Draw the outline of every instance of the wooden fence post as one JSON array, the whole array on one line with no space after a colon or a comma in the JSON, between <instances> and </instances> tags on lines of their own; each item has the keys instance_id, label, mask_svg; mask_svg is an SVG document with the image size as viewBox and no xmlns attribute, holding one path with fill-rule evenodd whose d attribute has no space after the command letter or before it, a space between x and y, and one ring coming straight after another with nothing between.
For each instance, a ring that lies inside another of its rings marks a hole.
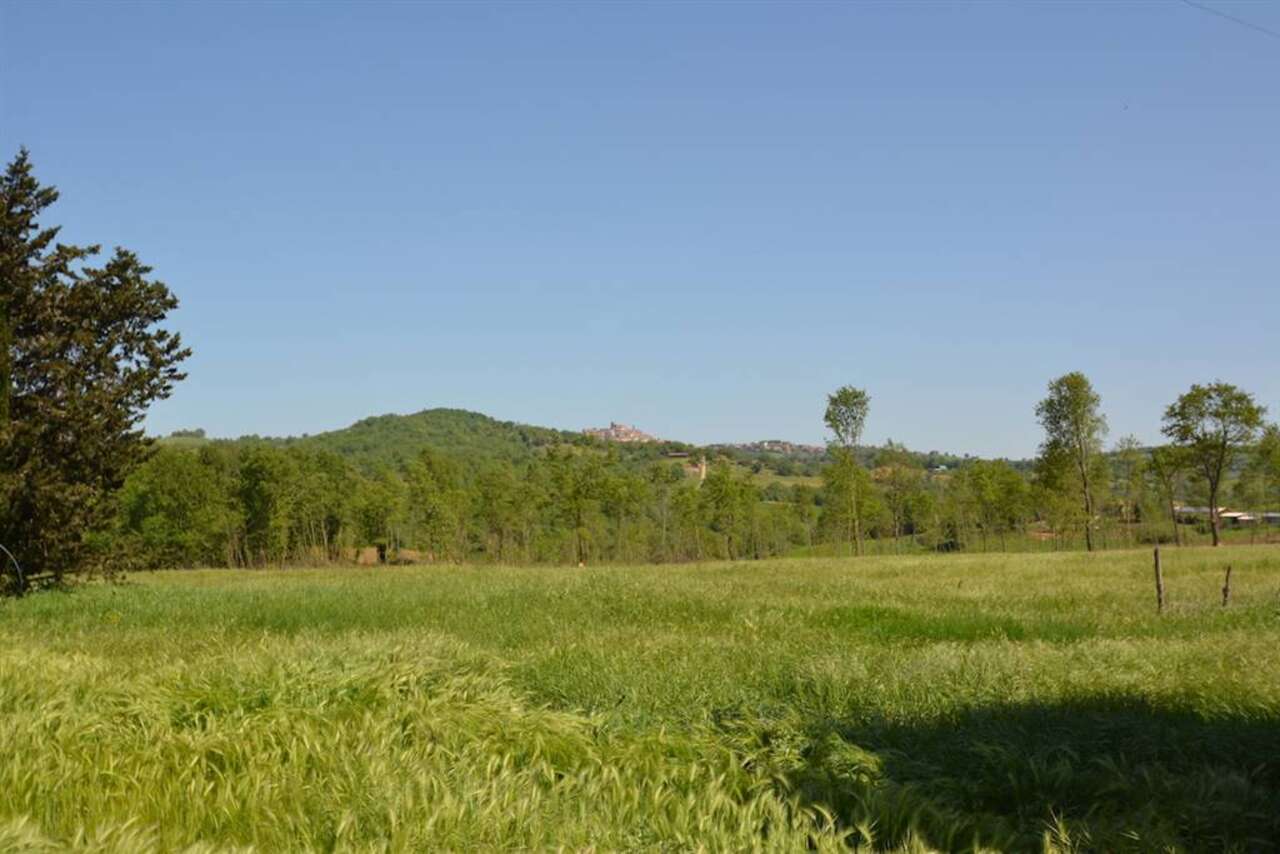
<instances>
[{"instance_id":1,"label":"wooden fence post","mask_svg":"<svg viewBox=\"0 0 1280 854\"><path fill-rule=\"evenodd\" d=\"M1228 565L1226 569L1224 584L1222 591L1222 605L1224 608L1228 606L1230 597L1230 585L1232 569L1232 565Z\"/></svg>"},{"instance_id":2,"label":"wooden fence post","mask_svg":"<svg viewBox=\"0 0 1280 854\"><path fill-rule=\"evenodd\" d=\"M1163 613L1165 604L1164 597L1164 585L1161 566L1160 550L1158 544L1154 549L1154 570L1158 613Z\"/></svg>"}]
</instances>

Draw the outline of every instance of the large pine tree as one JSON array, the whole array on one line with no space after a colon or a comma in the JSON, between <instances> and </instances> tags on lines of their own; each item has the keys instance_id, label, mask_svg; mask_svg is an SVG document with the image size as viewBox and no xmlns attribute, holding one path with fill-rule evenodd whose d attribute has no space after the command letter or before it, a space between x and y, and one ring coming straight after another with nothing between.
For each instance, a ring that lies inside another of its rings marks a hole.
<instances>
[{"instance_id":1,"label":"large pine tree","mask_svg":"<svg viewBox=\"0 0 1280 854\"><path fill-rule=\"evenodd\" d=\"M28 154L24 149L8 166L0 182L0 372L0 542L14 554L30 576L58 582L94 564L91 534L102 529L111 517L114 498L126 475L147 455L149 443L139 425L150 403L169 396L174 383L184 378L177 366L189 355L177 335L159 327L178 302L163 283L147 278L151 271L131 252L118 248L102 267L90 266L99 246L69 246L57 242L58 228L41 226L41 214L59 198L55 188L41 186L34 176Z\"/></svg>"}]
</instances>

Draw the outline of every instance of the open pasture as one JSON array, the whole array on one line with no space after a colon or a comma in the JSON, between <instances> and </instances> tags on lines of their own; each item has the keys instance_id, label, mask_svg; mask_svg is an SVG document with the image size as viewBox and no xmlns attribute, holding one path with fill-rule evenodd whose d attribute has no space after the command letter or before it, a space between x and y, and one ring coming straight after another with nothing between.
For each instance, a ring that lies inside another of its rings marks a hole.
<instances>
[{"instance_id":1,"label":"open pasture","mask_svg":"<svg viewBox=\"0 0 1280 854\"><path fill-rule=\"evenodd\" d=\"M585 569L464 567L163 572L0 604L0 850L466 850L503 848L627 850L841 850L1264 851L1280 848L1280 547L1164 550L1167 613L1156 615L1150 553L961 555ZM1231 604L1221 606L1222 569L1233 564Z\"/></svg>"}]
</instances>

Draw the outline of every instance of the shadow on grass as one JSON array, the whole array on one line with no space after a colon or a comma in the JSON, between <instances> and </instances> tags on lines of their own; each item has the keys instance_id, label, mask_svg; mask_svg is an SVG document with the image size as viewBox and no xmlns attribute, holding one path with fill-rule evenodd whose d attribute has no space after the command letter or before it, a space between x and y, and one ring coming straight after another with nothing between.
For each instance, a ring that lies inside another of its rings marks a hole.
<instances>
[{"instance_id":1,"label":"shadow on grass","mask_svg":"<svg viewBox=\"0 0 1280 854\"><path fill-rule=\"evenodd\" d=\"M942 850L961 851L986 846L1004 850L1154 851L1280 851L1280 716L1206 718L1193 713L1158 708L1131 698L1097 698L1055 705L1025 705L978 708L932 724L908 725L883 719L856 721L723 717L720 725L740 739L752 758L777 775L803 804L829 812L851 835L851 842L876 849L917 841Z\"/></svg>"}]
</instances>

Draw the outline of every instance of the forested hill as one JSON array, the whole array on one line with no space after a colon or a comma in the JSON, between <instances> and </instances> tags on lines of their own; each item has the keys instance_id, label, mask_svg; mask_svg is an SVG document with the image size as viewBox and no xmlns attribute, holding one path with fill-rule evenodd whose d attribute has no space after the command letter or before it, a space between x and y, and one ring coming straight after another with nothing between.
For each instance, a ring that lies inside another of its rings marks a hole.
<instances>
[{"instance_id":1,"label":"forested hill","mask_svg":"<svg viewBox=\"0 0 1280 854\"><path fill-rule=\"evenodd\" d=\"M518 460L528 456L535 448L578 440L579 434L494 419L483 414L457 409L437 408L406 415L390 414L366 418L346 428L299 439L288 440L335 452L363 466L385 464L396 466L411 461L426 447L442 450L454 455L482 459Z\"/></svg>"},{"instance_id":2,"label":"forested hill","mask_svg":"<svg viewBox=\"0 0 1280 854\"><path fill-rule=\"evenodd\" d=\"M387 414L365 418L346 428L317 434L292 437L244 436L234 440L210 440L202 430L177 431L160 441L169 446L195 446L211 441L226 441L236 444L265 443L280 447L303 447L334 452L368 473L384 466L399 470L427 448L457 459L476 463L495 460L518 461L529 458L538 448L569 444L583 446L609 447L621 460L637 463L655 460L674 452L697 454L705 451L709 458L727 457L746 467L770 469L781 475L816 475L825 460L825 453L799 445L793 453L742 446L714 445L703 449L672 440L648 443L610 443L588 437L581 433L499 420L483 414L454 408L433 408L410 414ZM936 452L910 453L917 463L929 468L960 465L969 458ZM864 447L857 450L860 461L868 468L874 467L882 448Z\"/></svg>"},{"instance_id":3,"label":"forested hill","mask_svg":"<svg viewBox=\"0 0 1280 854\"><path fill-rule=\"evenodd\" d=\"M299 446L334 452L365 470L386 466L398 468L416 458L424 448L431 448L457 457L494 460L521 460L540 447L582 441L582 434L498 420L482 414L459 409L435 408L409 414L390 414L368 417L342 429L297 437L275 437L245 436L233 441L239 444L265 443L281 446ZM197 444L205 440L202 431L180 431L162 440L166 444Z\"/></svg>"}]
</instances>

